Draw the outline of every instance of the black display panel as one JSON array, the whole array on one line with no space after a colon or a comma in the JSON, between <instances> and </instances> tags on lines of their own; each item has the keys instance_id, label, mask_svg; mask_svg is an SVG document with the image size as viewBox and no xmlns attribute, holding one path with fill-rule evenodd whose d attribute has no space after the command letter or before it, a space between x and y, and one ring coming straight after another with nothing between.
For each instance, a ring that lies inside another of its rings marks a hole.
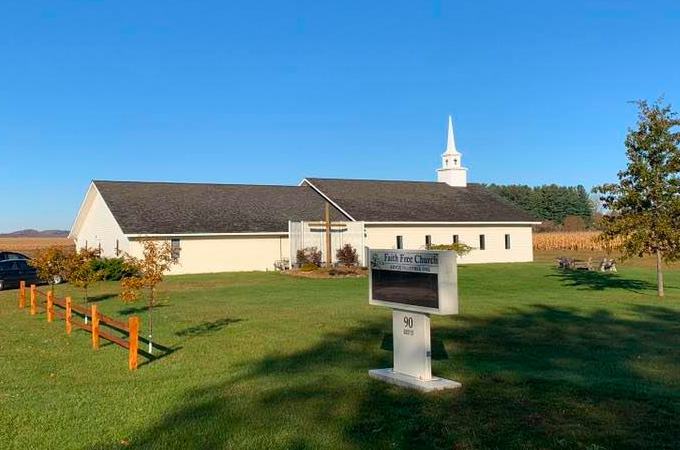
<instances>
[{"instance_id":1,"label":"black display panel","mask_svg":"<svg viewBox=\"0 0 680 450\"><path fill-rule=\"evenodd\" d=\"M375 300L436 309L439 309L438 282L438 275L435 273L424 273L393 271L376 269L372 269L372 298Z\"/></svg>"}]
</instances>

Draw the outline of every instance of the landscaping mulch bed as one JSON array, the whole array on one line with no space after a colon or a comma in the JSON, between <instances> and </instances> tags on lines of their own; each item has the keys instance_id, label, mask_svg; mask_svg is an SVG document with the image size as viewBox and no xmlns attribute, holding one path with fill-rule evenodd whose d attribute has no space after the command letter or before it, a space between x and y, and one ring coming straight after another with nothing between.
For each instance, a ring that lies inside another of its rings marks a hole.
<instances>
[{"instance_id":1,"label":"landscaping mulch bed","mask_svg":"<svg viewBox=\"0 0 680 450\"><path fill-rule=\"evenodd\" d=\"M320 268L310 271L309 270L293 269L283 271L284 274L298 277L309 278L362 278L367 277L368 269L361 267L336 267L334 268Z\"/></svg>"}]
</instances>

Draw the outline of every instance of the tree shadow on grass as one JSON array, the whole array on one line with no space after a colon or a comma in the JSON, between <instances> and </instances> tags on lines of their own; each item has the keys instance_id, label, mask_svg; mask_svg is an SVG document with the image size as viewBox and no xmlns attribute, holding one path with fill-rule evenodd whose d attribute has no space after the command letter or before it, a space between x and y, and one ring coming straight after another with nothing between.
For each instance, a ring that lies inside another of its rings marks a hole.
<instances>
[{"instance_id":1,"label":"tree shadow on grass","mask_svg":"<svg viewBox=\"0 0 680 450\"><path fill-rule=\"evenodd\" d=\"M119 295L117 294L109 293L105 293L103 294L95 295L88 297L88 303L94 303L103 301L112 298L119 297Z\"/></svg>"},{"instance_id":2,"label":"tree shadow on grass","mask_svg":"<svg viewBox=\"0 0 680 450\"><path fill-rule=\"evenodd\" d=\"M131 307L125 308L119 311L120 314L126 316L145 312L149 310L149 306L147 305L145 306ZM158 305L154 305L154 309L159 308L168 307L171 305L167 304L156 304Z\"/></svg>"},{"instance_id":3,"label":"tree shadow on grass","mask_svg":"<svg viewBox=\"0 0 680 450\"><path fill-rule=\"evenodd\" d=\"M439 360L448 359L448 354L445 348L443 341L435 336L431 336L431 359L435 361ZM393 352L393 333L385 333L382 340L380 347L381 349L386 351Z\"/></svg>"},{"instance_id":4,"label":"tree shadow on grass","mask_svg":"<svg viewBox=\"0 0 680 450\"><path fill-rule=\"evenodd\" d=\"M184 348L180 346L168 347L153 340L153 353L150 353L146 350L148 349L149 339L140 334L138 338L139 345L138 346L137 354L143 357L145 359L138 363L138 368L142 367L166 357ZM106 327L106 332L113 335L129 341L129 333L114 327ZM100 341L100 348L119 345L101 336Z\"/></svg>"},{"instance_id":5,"label":"tree shadow on grass","mask_svg":"<svg viewBox=\"0 0 680 450\"><path fill-rule=\"evenodd\" d=\"M570 270L554 268L554 273L546 276L559 278L565 286L570 286L582 289L587 289L599 291L607 289L621 289L630 291L641 294L647 294L650 292L644 292L656 288L656 286L646 281L628 278L623 277L617 273L582 270Z\"/></svg>"},{"instance_id":6,"label":"tree shadow on grass","mask_svg":"<svg viewBox=\"0 0 680 450\"><path fill-rule=\"evenodd\" d=\"M183 337L194 337L206 335L214 333L232 324L240 322L244 319L232 318L224 318L209 322L205 321L195 326L186 328L175 333L175 335Z\"/></svg>"},{"instance_id":7,"label":"tree shadow on grass","mask_svg":"<svg viewBox=\"0 0 680 450\"><path fill-rule=\"evenodd\" d=\"M137 353L145 358L145 360L138 364L138 369L168 356L184 348L180 346L168 347L154 341L152 345L154 353L147 352L149 340L142 336L138 337L140 344Z\"/></svg>"},{"instance_id":8,"label":"tree shadow on grass","mask_svg":"<svg viewBox=\"0 0 680 450\"><path fill-rule=\"evenodd\" d=\"M680 344L680 314L673 309L644 306L634 308L635 318L619 318L602 309L589 314L572 309L537 305L523 309L509 309L503 316L440 318L433 320L433 339L440 339L450 358L433 363L434 374L462 382L462 389L424 394L368 379L367 370L391 366L391 353L381 348L392 320L374 321L323 336L305 350L287 353L283 350L241 367L222 381L185 392L180 402L155 424L129 437L129 448L137 449L182 447L186 449L251 448L319 448L332 446L345 448L456 449L483 448L605 448L609 449L677 447L680 422L680 360L676 351Z\"/></svg>"}]
</instances>

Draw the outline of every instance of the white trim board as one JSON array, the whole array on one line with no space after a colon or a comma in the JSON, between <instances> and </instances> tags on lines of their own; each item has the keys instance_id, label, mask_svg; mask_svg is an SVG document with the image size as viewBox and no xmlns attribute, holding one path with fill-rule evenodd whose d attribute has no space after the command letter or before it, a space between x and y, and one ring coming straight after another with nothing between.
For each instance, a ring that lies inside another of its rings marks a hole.
<instances>
[{"instance_id":1,"label":"white trim board","mask_svg":"<svg viewBox=\"0 0 680 450\"><path fill-rule=\"evenodd\" d=\"M208 237L231 236L288 236L289 232L249 232L215 233L153 233L131 234L125 234L126 237L134 239L135 238L143 238L147 237L154 238L189 237Z\"/></svg>"},{"instance_id":2,"label":"white trim board","mask_svg":"<svg viewBox=\"0 0 680 450\"><path fill-rule=\"evenodd\" d=\"M352 221L357 221L348 213L319 189L311 183L308 179L304 178L299 184L298 186L302 186L305 182L314 190L324 198L337 209L345 215Z\"/></svg>"},{"instance_id":3,"label":"white trim board","mask_svg":"<svg viewBox=\"0 0 680 450\"><path fill-rule=\"evenodd\" d=\"M382 225L403 225L426 226L438 226L442 225L463 226L477 226L481 225L496 226L500 225L505 226L519 225L524 226L539 225L543 222L510 222L496 221L482 222L478 221L474 222L471 221L467 222L426 222L388 221L383 222L369 221L364 221L365 225L369 226Z\"/></svg>"}]
</instances>

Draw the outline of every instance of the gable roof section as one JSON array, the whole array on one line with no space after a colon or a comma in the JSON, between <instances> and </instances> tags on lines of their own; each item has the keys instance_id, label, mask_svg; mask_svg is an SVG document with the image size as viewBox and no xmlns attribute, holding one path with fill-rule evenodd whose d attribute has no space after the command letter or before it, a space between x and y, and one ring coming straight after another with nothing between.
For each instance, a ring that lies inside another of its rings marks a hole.
<instances>
[{"instance_id":1,"label":"gable roof section","mask_svg":"<svg viewBox=\"0 0 680 450\"><path fill-rule=\"evenodd\" d=\"M125 234L153 235L288 232L288 220L316 221L324 218L325 199L306 186L277 186L183 183L95 181L93 182ZM331 208L331 220L348 220L338 209Z\"/></svg>"},{"instance_id":2,"label":"gable roof section","mask_svg":"<svg viewBox=\"0 0 680 450\"><path fill-rule=\"evenodd\" d=\"M467 187L454 187L438 182L429 182L306 178L303 182L312 186L357 221L376 222L519 222L527 223L536 222L530 215L479 184L468 183Z\"/></svg>"}]
</instances>

